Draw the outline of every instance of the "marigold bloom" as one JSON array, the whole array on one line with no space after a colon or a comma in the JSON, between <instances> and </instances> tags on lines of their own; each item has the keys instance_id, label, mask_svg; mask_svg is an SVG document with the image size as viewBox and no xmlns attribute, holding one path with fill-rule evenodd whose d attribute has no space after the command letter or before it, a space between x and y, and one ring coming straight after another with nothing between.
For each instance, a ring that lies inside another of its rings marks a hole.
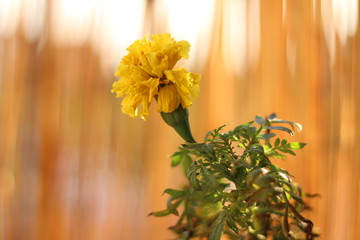
<instances>
[{"instance_id":1,"label":"marigold bloom","mask_svg":"<svg viewBox=\"0 0 360 240\"><path fill-rule=\"evenodd\" d=\"M168 34L151 35L151 41L146 38L135 41L131 46L127 48L128 54L121 61L114 76L121 78L114 83L111 92L116 93L117 97L124 97L122 103L122 111L127 114L133 117L139 116L145 118L149 113L149 107L154 98L158 101L157 111L166 113L173 112L180 104L184 109L192 105L192 99L198 95L199 87L200 75L189 72L185 68L173 69L176 63L182 58L188 59L190 44L186 41L176 41Z\"/></svg>"}]
</instances>

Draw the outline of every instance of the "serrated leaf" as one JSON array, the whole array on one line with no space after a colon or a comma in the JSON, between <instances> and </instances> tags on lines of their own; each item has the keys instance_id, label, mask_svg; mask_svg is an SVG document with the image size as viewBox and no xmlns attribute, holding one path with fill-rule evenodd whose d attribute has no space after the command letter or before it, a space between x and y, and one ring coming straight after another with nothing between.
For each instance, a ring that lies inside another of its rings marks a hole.
<instances>
[{"instance_id":1,"label":"serrated leaf","mask_svg":"<svg viewBox=\"0 0 360 240\"><path fill-rule=\"evenodd\" d=\"M256 116L255 118L255 122L261 125L263 125L265 123L265 119L264 118L260 116Z\"/></svg>"},{"instance_id":2,"label":"serrated leaf","mask_svg":"<svg viewBox=\"0 0 360 240\"><path fill-rule=\"evenodd\" d=\"M258 137L256 138L261 139L269 139L277 135L273 133L268 133L270 134L264 134L258 135Z\"/></svg>"},{"instance_id":3,"label":"serrated leaf","mask_svg":"<svg viewBox=\"0 0 360 240\"><path fill-rule=\"evenodd\" d=\"M191 162L190 167L188 169L187 174L190 184L190 191L192 192L194 190L200 190L201 188L198 180L197 177L196 167L195 162Z\"/></svg>"},{"instance_id":4,"label":"serrated leaf","mask_svg":"<svg viewBox=\"0 0 360 240\"><path fill-rule=\"evenodd\" d=\"M301 149L308 144L304 143L298 142L291 142L286 145L288 146L292 149L296 150Z\"/></svg>"},{"instance_id":5,"label":"serrated leaf","mask_svg":"<svg viewBox=\"0 0 360 240\"><path fill-rule=\"evenodd\" d=\"M273 150L265 153L266 155L267 156L276 158L280 159L284 159L285 157L284 155L279 153L278 151Z\"/></svg>"},{"instance_id":6,"label":"serrated leaf","mask_svg":"<svg viewBox=\"0 0 360 240\"><path fill-rule=\"evenodd\" d=\"M222 164L213 164L212 166L217 172L221 173L221 175L227 178L231 177L231 174L228 167L225 163L220 163Z\"/></svg>"},{"instance_id":7,"label":"serrated leaf","mask_svg":"<svg viewBox=\"0 0 360 240\"><path fill-rule=\"evenodd\" d=\"M231 229L237 234L239 233L239 230L236 224L233 220L228 218L226 221L226 223L230 228Z\"/></svg>"},{"instance_id":8,"label":"serrated leaf","mask_svg":"<svg viewBox=\"0 0 360 240\"><path fill-rule=\"evenodd\" d=\"M270 126L266 127L266 129L270 129L284 131L288 133L292 136L294 135L293 131L292 131L288 128L280 126Z\"/></svg>"},{"instance_id":9,"label":"serrated leaf","mask_svg":"<svg viewBox=\"0 0 360 240\"><path fill-rule=\"evenodd\" d=\"M205 167L204 166L204 165L199 166L201 167L201 175L203 178L207 183L208 184L213 188L219 187L218 186L219 184L214 175Z\"/></svg>"},{"instance_id":10,"label":"serrated leaf","mask_svg":"<svg viewBox=\"0 0 360 240\"><path fill-rule=\"evenodd\" d=\"M204 146L207 144L205 143L190 143L192 144L187 144L185 147L188 149L196 150L200 151L204 149Z\"/></svg>"},{"instance_id":11,"label":"serrated leaf","mask_svg":"<svg viewBox=\"0 0 360 240\"><path fill-rule=\"evenodd\" d=\"M244 129L245 128L249 127L255 122L253 121L246 123L239 126L235 127L234 131L236 132Z\"/></svg>"},{"instance_id":12,"label":"serrated leaf","mask_svg":"<svg viewBox=\"0 0 360 240\"><path fill-rule=\"evenodd\" d=\"M167 193L168 194L171 196L172 196L172 200L173 200L177 199L186 195L187 191L185 190L178 190L167 188L169 189L164 190L163 194Z\"/></svg>"},{"instance_id":13,"label":"serrated leaf","mask_svg":"<svg viewBox=\"0 0 360 240\"><path fill-rule=\"evenodd\" d=\"M279 148L280 151L286 153L288 153L294 156L296 156L295 152L294 152L291 150L287 148Z\"/></svg>"},{"instance_id":14,"label":"serrated leaf","mask_svg":"<svg viewBox=\"0 0 360 240\"><path fill-rule=\"evenodd\" d=\"M267 143L263 145L264 153L266 154L272 151L272 146L269 141L268 143L267 141Z\"/></svg>"},{"instance_id":15,"label":"serrated leaf","mask_svg":"<svg viewBox=\"0 0 360 240\"><path fill-rule=\"evenodd\" d=\"M227 210L223 210L218 216L214 222L211 229L209 237L209 240L220 240L223 233L224 224L226 219L227 214Z\"/></svg>"}]
</instances>

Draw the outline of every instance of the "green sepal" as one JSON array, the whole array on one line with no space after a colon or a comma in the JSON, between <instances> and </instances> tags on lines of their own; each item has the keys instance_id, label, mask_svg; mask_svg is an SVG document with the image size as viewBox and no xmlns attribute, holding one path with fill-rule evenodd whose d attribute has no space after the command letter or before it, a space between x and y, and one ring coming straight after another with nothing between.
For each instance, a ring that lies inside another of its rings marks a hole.
<instances>
[{"instance_id":1,"label":"green sepal","mask_svg":"<svg viewBox=\"0 0 360 240\"><path fill-rule=\"evenodd\" d=\"M160 113L163 119L169 126L173 127L178 134L187 142L190 143L194 143L196 142L193 137L191 133L188 117L189 113L187 108L184 109L180 104L177 109L172 112L167 113L163 112Z\"/></svg>"}]
</instances>

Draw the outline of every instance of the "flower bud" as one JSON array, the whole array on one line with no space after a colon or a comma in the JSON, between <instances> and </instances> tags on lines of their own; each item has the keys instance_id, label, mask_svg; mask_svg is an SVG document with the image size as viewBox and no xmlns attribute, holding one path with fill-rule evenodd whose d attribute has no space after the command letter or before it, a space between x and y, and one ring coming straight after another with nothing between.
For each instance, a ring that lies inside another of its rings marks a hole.
<instances>
[{"instance_id":1,"label":"flower bud","mask_svg":"<svg viewBox=\"0 0 360 240\"><path fill-rule=\"evenodd\" d=\"M180 103L180 105L175 110L175 111L167 113L163 112L160 113L163 119L169 126L173 127L178 134L187 142L190 143L194 143L196 142L193 137L191 133L188 117L189 113L187 108L183 108Z\"/></svg>"}]
</instances>

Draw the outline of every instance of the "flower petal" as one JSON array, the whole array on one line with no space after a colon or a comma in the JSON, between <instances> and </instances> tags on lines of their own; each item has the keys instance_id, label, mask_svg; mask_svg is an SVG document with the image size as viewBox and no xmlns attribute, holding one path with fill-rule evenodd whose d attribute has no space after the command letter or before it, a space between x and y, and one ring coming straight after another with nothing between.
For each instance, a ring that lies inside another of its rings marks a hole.
<instances>
[{"instance_id":1,"label":"flower petal","mask_svg":"<svg viewBox=\"0 0 360 240\"><path fill-rule=\"evenodd\" d=\"M163 112L170 112L175 110L180 104L185 108L192 104L191 98L197 96L199 87L200 75L190 73L183 68L176 70L172 70L176 63L182 58L188 58L190 44L186 41L175 41L169 33L152 35L149 41L148 37L136 41L127 48L129 55L124 56L116 70L115 75L121 79L115 82L114 81L111 92L116 94L117 97L124 97L122 104L122 111L127 114L133 117L139 116L145 118L149 113L149 106L155 97L158 101L158 111Z\"/></svg>"},{"instance_id":2,"label":"flower petal","mask_svg":"<svg viewBox=\"0 0 360 240\"><path fill-rule=\"evenodd\" d=\"M172 85L167 85L161 88L160 89L158 95L158 106L157 108L158 112L166 112L164 113L172 112L179 106L180 102L175 85L171 84Z\"/></svg>"},{"instance_id":3,"label":"flower petal","mask_svg":"<svg viewBox=\"0 0 360 240\"><path fill-rule=\"evenodd\" d=\"M200 75L198 74L193 74L189 72L188 72L183 68L179 68L181 69L171 70L165 71L165 75L167 79L174 83L175 86L180 99L181 105L182 103L183 108L186 108L192 105L192 102L191 97L195 97L198 95L199 87Z\"/></svg>"}]
</instances>

